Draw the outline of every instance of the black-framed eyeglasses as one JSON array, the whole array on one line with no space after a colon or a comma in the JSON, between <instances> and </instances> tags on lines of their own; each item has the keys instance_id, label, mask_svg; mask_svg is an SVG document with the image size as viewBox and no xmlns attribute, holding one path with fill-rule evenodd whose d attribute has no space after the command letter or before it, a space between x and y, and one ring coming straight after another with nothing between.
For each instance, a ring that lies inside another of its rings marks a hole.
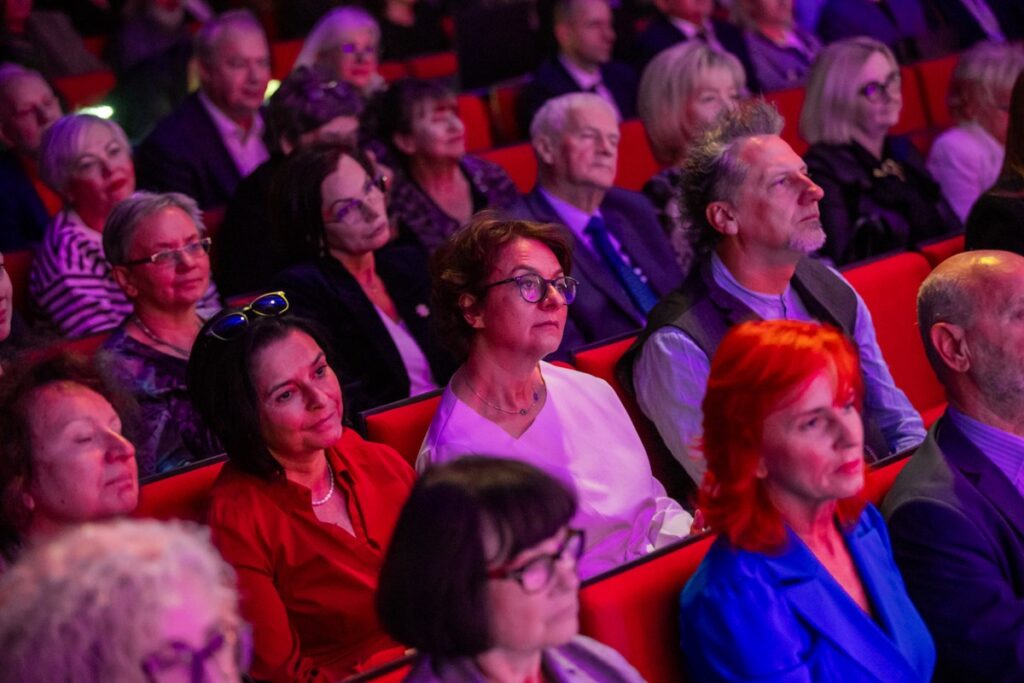
<instances>
[{"instance_id":1,"label":"black-framed eyeglasses","mask_svg":"<svg viewBox=\"0 0 1024 683\"><path fill-rule=\"evenodd\" d=\"M338 223L349 224L358 216L365 216L368 207L367 200L374 188L386 195L389 185L389 178L384 175L376 175L367 179L361 191L361 196L348 199L333 212L333 221Z\"/></svg>"},{"instance_id":2,"label":"black-framed eyeglasses","mask_svg":"<svg viewBox=\"0 0 1024 683\"><path fill-rule=\"evenodd\" d=\"M546 279L537 274L530 273L512 277L485 285L484 290L497 286L510 283L515 283L519 289L519 293L524 300L530 303L539 303L546 298L551 287L562 296L567 305L573 303L576 297L577 289L579 284L577 280L568 276L561 276L550 279Z\"/></svg>"},{"instance_id":3,"label":"black-framed eyeglasses","mask_svg":"<svg viewBox=\"0 0 1024 683\"><path fill-rule=\"evenodd\" d=\"M884 82L874 81L868 82L858 92L869 101L875 103L885 100L890 100L894 98L896 94L900 93L901 85L901 77L898 71L894 71L888 76Z\"/></svg>"},{"instance_id":4,"label":"black-framed eyeglasses","mask_svg":"<svg viewBox=\"0 0 1024 683\"><path fill-rule=\"evenodd\" d=\"M504 580L508 579L515 580L528 593L536 593L549 585L554 575L557 563L567 557L572 558L574 565L581 558L585 544L585 534L583 530L575 529L570 529L566 537L557 549L553 553L541 555L533 558L521 566L514 568L507 566L498 567L487 572L487 578L492 579Z\"/></svg>"},{"instance_id":5,"label":"black-framed eyeglasses","mask_svg":"<svg viewBox=\"0 0 1024 683\"><path fill-rule=\"evenodd\" d=\"M247 329L250 323L252 315L266 317L280 316L289 309L289 303L283 291L262 294L243 308L225 311L218 315L206 330L206 334L214 337L223 341L231 341L241 336Z\"/></svg>"},{"instance_id":6,"label":"black-framed eyeglasses","mask_svg":"<svg viewBox=\"0 0 1024 683\"><path fill-rule=\"evenodd\" d=\"M165 680L187 680L191 683L207 683L206 667L208 661L219 656L226 646L233 648L231 654L240 674L246 672L251 662L252 648L251 630L246 624L239 627L214 632L204 645L198 650L183 642L173 641L164 644L161 649L147 656L141 663L142 671L150 683L159 683ZM187 678L182 678L183 672L187 672Z\"/></svg>"},{"instance_id":7,"label":"black-framed eyeglasses","mask_svg":"<svg viewBox=\"0 0 1024 683\"><path fill-rule=\"evenodd\" d=\"M186 255L191 259L208 255L212 241L210 237L204 237L197 241L185 245L179 248L159 251L143 258L122 262L122 266L133 266L150 264L162 267L180 264Z\"/></svg>"}]
</instances>

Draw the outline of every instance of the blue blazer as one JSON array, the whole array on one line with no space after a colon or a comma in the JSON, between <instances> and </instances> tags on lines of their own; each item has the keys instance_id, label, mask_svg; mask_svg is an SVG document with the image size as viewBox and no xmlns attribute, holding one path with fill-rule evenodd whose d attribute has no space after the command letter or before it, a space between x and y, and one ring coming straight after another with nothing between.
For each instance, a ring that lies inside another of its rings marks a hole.
<instances>
[{"instance_id":1,"label":"blue blazer","mask_svg":"<svg viewBox=\"0 0 1024 683\"><path fill-rule=\"evenodd\" d=\"M681 596L681 640L692 681L736 681L783 682L842 681L846 683L919 683L930 680L935 661L935 650L931 637L908 596L893 559L887 533L880 513L869 505L854 528L843 534L878 621L865 614L798 538L790 531L788 546L779 556L734 549L724 537L718 537Z\"/></svg>"}]
</instances>

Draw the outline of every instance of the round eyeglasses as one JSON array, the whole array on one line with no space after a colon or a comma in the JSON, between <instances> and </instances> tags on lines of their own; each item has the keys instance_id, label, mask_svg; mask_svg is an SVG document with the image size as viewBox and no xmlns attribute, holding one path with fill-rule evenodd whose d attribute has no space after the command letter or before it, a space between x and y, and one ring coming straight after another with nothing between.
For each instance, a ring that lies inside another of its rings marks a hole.
<instances>
[{"instance_id":1,"label":"round eyeglasses","mask_svg":"<svg viewBox=\"0 0 1024 683\"><path fill-rule=\"evenodd\" d=\"M870 102L877 103L894 99L901 91L901 78L899 72L894 71L888 76L884 82L875 81L867 82L858 92Z\"/></svg>"},{"instance_id":2,"label":"round eyeglasses","mask_svg":"<svg viewBox=\"0 0 1024 683\"><path fill-rule=\"evenodd\" d=\"M497 286L510 283L515 283L519 289L519 293L524 300L530 303L539 303L545 299L552 287L563 299L567 305L573 303L576 297L578 281L572 277L562 276L550 279L546 279L537 274L531 273L516 276L485 285L484 290Z\"/></svg>"},{"instance_id":3,"label":"round eyeglasses","mask_svg":"<svg viewBox=\"0 0 1024 683\"><path fill-rule=\"evenodd\" d=\"M280 316L289 309L289 303L283 291L262 294L243 308L222 312L208 327L205 334L212 336L223 341L231 341L240 337L248 328L252 315L266 317Z\"/></svg>"},{"instance_id":4,"label":"round eyeglasses","mask_svg":"<svg viewBox=\"0 0 1024 683\"><path fill-rule=\"evenodd\" d=\"M563 541L553 553L540 555L515 568L507 566L498 567L487 572L487 578L501 580L511 579L519 583L525 593L537 593L549 585L554 575L557 563L567 558L571 558L574 566L582 556L585 544L585 534L583 530L570 529Z\"/></svg>"}]
</instances>

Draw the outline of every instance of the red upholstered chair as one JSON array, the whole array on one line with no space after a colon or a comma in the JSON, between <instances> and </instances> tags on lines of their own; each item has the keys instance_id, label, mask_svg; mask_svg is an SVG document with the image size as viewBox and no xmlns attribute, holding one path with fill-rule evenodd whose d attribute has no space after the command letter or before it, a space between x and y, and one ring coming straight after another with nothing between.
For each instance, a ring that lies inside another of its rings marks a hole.
<instances>
[{"instance_id":1,"label":"red upholstered chair","mask_svg":"<svg viewBox=\"0 0 1024 683\"><path fill-rule=\"evenodd\" d=\"M917 248L929 262L932 268L934 268L949 257L964 251L965 243L965 236L962 234L952 237L944 238L940 238L919 244Z\"/></svg>"},{"instance_id":2,"label":"red upholstered chair","mask_svg":"<svg viewBox=\"0 0 1024 683\"><path fill-rule=\"evenodd\" d=\"M580 592L580 618L581 632L612 647L622 654L649 683L680 683L686 679L679 643L678 609L680 592L700 563L714 539L710 534L682 541L587 582Z\"/></svg>"},{"instance_id":3,"label":"red upholstered chair","mask_svg":"<svg viewBox=\"0 0 1024 683\"><path fill-rule=\"evenodd\" d=\"M140 487L139 505L132 516L140 518L154 518L159 520L180 519L201 522L205 520L208 497L213 484L227 459L225 455L218 458L207 460L188 469L153 478Z\"/></svg>"},{"instance_id":4,"label":"red upholstered chair","mask_svg":"<svg viewBox=\"0 0 1024 683\"><path fill-rule=\"evenodd\" d=\"M899 473L907 463L913 452L913 449L887 459L866 472L864 488L861 493L862 497L876 506L880 506L883 499L888 492Z\"/></svg>"},{"instance_id":5,"label":"red upholstered chair","mask_svg":"<svg viewBox=\"0 0 1024 683\"><path fill-rule=\"evenodd\" d=\"M910 133L930 128L930 123L926 111L923 92L917 70L912 66L904 66L900 68L902 97L902 108L900 118L896 125L890 131L893 135Z\"/></svg>"},{"instance_id":6,"label":"red upholstered chair","mask_svg":"<svg viewBox=\"0 0 1024 683\"><path fill-rule=\"evenodd\" d=\"M476 152L489 149L494 145L491 132L491 123L486 106L481 99L472 95L464 94L457 97L457 107L459 116L465 125L466 135L465 143L467 152Z\"/></svg>"},{"instance_id":7,"label":"red upholstered chair","mask_svg":"<svg viewBox=\"0 0 1024 683\"><path fill-rule=\"evenodd\" d=\"M954 121L947 107L946 99L954 70L959 58L958 54L922 62L914 65L918 72L931 125L936 128L942 129L953 125Z\"/></svg>"},{"instance_id":8,"label":"red upholstered chair","mask_svg":"<svg viewBox=\"0 0 1024 683\"><path fill-rule=\"evenodd\" d=\"M23 315L27 314L28 298L28 286L30 269L34 253L32 249L4 252L4 267L10 278L13 288L13 308Z\"/></svg>"},{"instance_id":9,"label":"red upholstered chair","mask_svg":"<svg viewBox=\"0 0 1024 683\"><path fill-rule=\"evenodd\" d=\"M87 357L92 357L99 349L109 336L109 331L96 334L69 341L64 341L57 344L55 348L62 351L68 351L81 354Z\"/></svg>"},{"instance_id":10,"label":"red upholstered chair","mask_svg":"<svg viewBox=\"0 0 1024 683\"><path fill-rule=\"evenodd\" d=\"M642 123L638 118L622 122L620 129L621 138L618 150L618 159L615 186L638 192L650 178L660 170L660 166L655 159L651 150L647 135Z\"/></svg>"},{"instance_id":11,"label":"red upholstered chair","mask_svg":"<svg viewBox=\"0 0 1024 683\"><path fill-rule=\"evenodd\" d=\"M636 333L628 333L619 337L594 343L572 351L573 365L579 370L605 380L613 388L626 409L647 452L653 474L664 486L670 496L685 503L693 491L693 484L681 466L667 449L654 426L641 411L631 393L624 390L615 373L615 368L622 356L636 339Z\"/></svg>"},{"instance_id":12,"label":"red upholstered chair","mask_svg":"<svg viewBox=\"0 0 1024 683\"><path fill-rule=\"evenodd\" d=\"M61 77L53 79L53 85L67 102L69 110L74 110L86 106L98 104L116 86L116 79L114 73L110 70L101 70L78 75Z\"/></svg>"},{"instance_id":13,"label":"red upholstered chair","mask_svg":"<svg viewBox=\"0 0 1024 683\"><path fill-rule=\"evenodd\" d=\"M279 80L285 79L290 72L302 48L304 41L303 39L295 39L286 41L274 42L270 45L272 77Z\"/></svg>"},{"instance_id":14,"label":"red upholstered chair","mask_svg":"<svg viewBox=\"0 0 1024 683\"><path fill-rule=\"evenodd\" d=\"M878 342L896 383L906 394L923 418L934 417L944 404L944 392L927 360L917 327L916 310L916 298L918 289L931 270L931 266L924 256L914 251L886 257L847 269L842 273L864 300L872 316Z\"/></svg>"},{"instance_id":15,"label":"red upholstered chair","mask_svg":"<svg viewBox=\"0 0 1024 683\"><path fill-rule=\"evenodd\" d=\"M442 391L438 390L359 413L360 430L368 440L385 444L393 448L412 465L414 465L421 445L438 406Z\"/></svg>"},{"instance_id":16,"label":"red upholstered chair","mask_svg":"<svg viewBox=\"0 0 1024 683\"><path fill-rule=\"evenodd\" d=\"M399 61L386 61L379 64L378 71L387 83L393 82L410 75L407 64Z\"/></svg>"},{"instance_id":17,"label":"red upholstered chair","mask_svg":"<svg viewBox=\"0 0 1024 683\"><path fill-rule=\"evenodd\" d=\"M479 156L502 166L509 175L520 193L528 193L534 186L537 174L537 162L530 142L480 152Z\"/></svg>"},{"instance_id":18,"label":"red upholstered chair","mask_svg":"<svg viewBox=\"0 0 1024 683\"><path fill-rule=\"evenodd\" d=\"M793 88L764 94L765 99L775 105L786 122L781 136L794 150L798 154L803 154L808 145L799 134L799 119L806 95L805 88Z\"/></svg>"},{"instance_id":19,"label":"red upholstered chair","mask_svg":"<svg viewBox=\"0 0 1024 683\"><path fill-rule=\"evenodd\" d=\"M458 63L456 53L448 51L418 56L407 60L406 64L410 75L415 78L426 79L446 78L455 76L458 70Z\"/></svg>"},{"instance_id":20,"label":"red upholstered chair","mask_svg":"<svg viewBox=\"0 0 1024 683\"><path fill-rule=\"evenodd\" d=\"M489 103L492 122L500 143L505 144L520 142L525 138L527 133L520 128L518 116L519 99L524 88L529 79L527 76L514 82L492 87L489 94Z\"/></svg>"}]
</instances>

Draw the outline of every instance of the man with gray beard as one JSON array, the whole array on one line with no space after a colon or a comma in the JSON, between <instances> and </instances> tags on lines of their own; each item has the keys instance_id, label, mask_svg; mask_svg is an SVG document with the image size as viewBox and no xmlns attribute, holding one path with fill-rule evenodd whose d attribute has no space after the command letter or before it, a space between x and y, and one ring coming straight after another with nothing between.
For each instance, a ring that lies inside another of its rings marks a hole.
<instances>
[{"instance_id":1,"label":"man with gray beard","mask_svg":"<svg viewBox=\"0 0 1024 683\"><path fill-rule=\"evenodd\" d=\"M843 330L857 345L865 388L865 458L870 462L919 444L926 434L919 416L895 384L880 351L869 312L860 297L836 272L806 256L823 246L825 235L820 224L818 204L824 193L808 176L805 163L779 135L784 122L772 105L758 99L728 115L695 142L688 154L683 179L685 210L699 236L698 260L680 289L662 300L651 312L646 328L619 364L623 385L634 390L640 407L657 428L666 445L696 484L700 484L705 468L703 458L692 447L702 428L701 408L712 356L722 337L733 324L752 319L818 320Z\"/></svg>"},{"instance_id":2,"label":"man with gray beard","mask_svg":"<svg viewBox=\"0 0 1024 683\"><path fill-rule=\"evenodd\" d=\"M973 251L956 255L939 265L922 284L917 301L919 326L930 362L946 391L949 407L899 475L882 506L890 531L894 555L911 597L934 638L937 651L936 681L1024 681L1024 257L1002 251Z\"/></svg>"}]
</instances>

